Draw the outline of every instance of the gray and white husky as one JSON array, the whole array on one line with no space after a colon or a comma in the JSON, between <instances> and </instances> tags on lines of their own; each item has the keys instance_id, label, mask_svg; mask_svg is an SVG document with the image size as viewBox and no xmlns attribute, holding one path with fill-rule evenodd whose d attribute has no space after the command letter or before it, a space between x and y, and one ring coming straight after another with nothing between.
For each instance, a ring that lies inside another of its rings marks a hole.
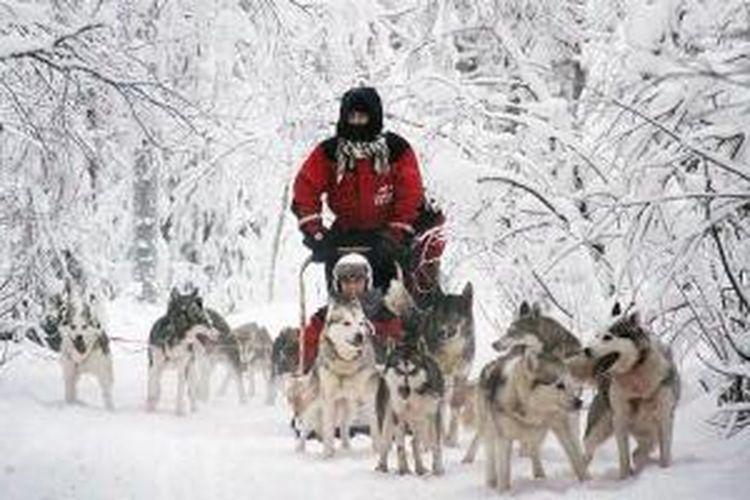
<instances>
[{"instance_id":1,"label":"gray and white husky","mask_svg":"<svg viewBox=\"0 0 750 500\"><path fill-rule=\"evenodd\" d=\"M583 480L588 476L579 443L571 427L570 413L579 410L582 405L565 365L556 357L547 355L527 346L518 346L485 366L481 372L477 402L480 434L486 456L486 484L505 492L510 488L511 470L511 454L513 442L517 441L529 450L534 477L544 477L544 471L539 453L543 439L550 429L560 442L578 479Z\"/></svg>"},{"instance_id":2,"label":"gray and white husky","mask_svg":"<svg viewBox=\"0 0 750 500\"><path fill-rule=\"evenodd\" d=\"M359 301L355 299L350 301L333 297L329 302L324 329L321 334L320 345L311 376L316 380L319 387L319 393L321 413L321 431L324 448L324 457L331 457L334 453L334 438L337 421L341 422L340 435L344 449L349 447L351 421L355 411L361 403L373 407L378 381L378 374L376 369L374 348L372 343L373 327L366 317ZM372 411L370 428L370 432L376 450L378 442L376 433L375 416Z\"/></svg>"},{"instance_id":3,"label":"gray and white husky","mask_svg":"<svg viewBox=\"0 0 750 500\"><path fill-rule=\"evenodd\" d=\"M492 343L492 348L501 353L508 353L520 347L535 349L546 357L556 359L562 362L582 353L582 345L576 336L554 319L542 314L540 306L536 303L529 305L528 301L523 301L515 317L503 336ZM474 438L463 460L464 464L473 462L479 442L478 432ZM571 430L577 440L579 435L579 411L571 414ZM523 445L522 454L529 456L534 452ZM578 380L573 373L574 379Z\"/></svg>"},{"instance_id":4,"label":"gray and white husky","mask_svg":"<svg viewBox=\"0 0 750 500\"><path fill-rule=\"evenodd\" d=\"M273 404L276 390L272 374L272 360L273 342L267 329L251 321L232 330L232 335L237 341L239 352L239 359L243 372L247 378L247 394L252 398L255 394L255 383L256 375L260 374L266 381L266 404ZM228 371L220 392L224 392L232 373Z\"/></svg>"},{"instance_id":5,"label":"gray and white husky","mask_svg":"<svg viewBox=\"0 0 750 500\"><path fill-rule=\"evenodd\" d=\"M147 410L154 411L161 395L161 377L165 369L178 369L178 386L177 413L184 414L184 390L186 385L193 409L195 409L195 398L200 395L201 378L206 369L208 346L216 343L220 333L211 327L206 311L196 289L186 294L181 294L174 288L170 295L166 315L158 319L153 325L149 335L148 362Z\"/></svg>"},{"instance_id":6,"label":"gray and white husky","mask_svg":"<svg viewBox=\"0 0 750 500\"><path fill-rule=\"evenodd\" d=\"M427 343L429 351L438 363L445 381L446 391L444 402L450 410L449 424L444 443L448 446L457 446L459 419L465 398L454 397L454 393L465 394L469 374L475 353L475 339L473 309L473 292L471 283L467 283L460 295L438 293L419 326L420 333Z\"/></svg>"},{"instance_id":7,"label":"gray and white husky","mask_svg":"<svg viewBox=\"0 0 750 500\"><path fill-rule=\"evenodd\" d=\"M376 411L381 442L380 456L377 471L388 472L388 457L394 437L397 445L398 473L405 474L410 472L406 456L405 437L410 430L412 437L412 446L415 474L422 475L428 472L422 461L422 447L430 449L432 454L432 471L434 475L441 475L445 472L442 460L442 423L441 418L442 404L445 390L443 376L437 363L426 350L421 341L415 346L403 343L390 351L386 359L384 371L379 383L376 401Z\"/></svg>"},{"instance_id":8,"label":"gray and white husky","mask_svg":"<svg viewBox=\"0 0 750 500\"><path fill-rule=\"evenodd\" d=\"M77 384L81 375L86 373L94 375L98 380L106 408L113 411L112 388L114 380L112 358L108 337L102 324L103 313L93 294L85 304L78 294L70 293L63 308L62 319L57 326L60 343L60 361L62 367L65 391L65 401L69 403L77 401Z\"/></svg>"},{"instance_id":9,"label":"gray and white husky","mask_svg":"<svg viewBox=\"0 0 750 500\"><path fill-rule=\"evenodd\" d=\"M672 455L672 440L675 409L680 396L680 381L678 372L669 350L655 339L641 323L637 313L632 313L617 320L605 331L597 336L594 342L584 350L585 356L594 360L596 374L606 374L609 384L605 395L606 399L596 410L598 414L596 419L589 419L589 428L584 439L587 459L591 459L596 448L613 434L617 441L620 478L624 479L632 473L629 446L629 436L635 438L637 445L632 457L636 471L644 466L657 443L659 447L659 462L662 467L670 466Z\"/></svg>"}]
</instances>

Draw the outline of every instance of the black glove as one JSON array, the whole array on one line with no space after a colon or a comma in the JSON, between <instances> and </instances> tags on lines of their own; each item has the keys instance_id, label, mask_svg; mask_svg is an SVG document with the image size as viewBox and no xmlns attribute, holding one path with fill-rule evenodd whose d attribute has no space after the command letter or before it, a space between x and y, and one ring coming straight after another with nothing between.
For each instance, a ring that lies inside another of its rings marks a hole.
<instances>
[{"instance_id":1,"label":"black glove","mask_svg":"<svg viewBox=\"0 0 750 500\"><path fill-rule=\"evenodd\" d=\"M397 262L403 269L408 261L409 250L409 246L407 242L398 240L392 237L388 231L380 233L376 251L376 252L381 259Z\"/></svg>"},{"instance_id":2,"label":"black glove","mask_svg":"<svg viewBox=\"0 0 750 500\"><path fill-rule=\"evenodd\" d=\"M305 233L303 244L309 248L312 252L313 262L327 262L331 256L335 251L331 243L328 230L322 229L313 234Z\"/></svg>"}]
</instances>

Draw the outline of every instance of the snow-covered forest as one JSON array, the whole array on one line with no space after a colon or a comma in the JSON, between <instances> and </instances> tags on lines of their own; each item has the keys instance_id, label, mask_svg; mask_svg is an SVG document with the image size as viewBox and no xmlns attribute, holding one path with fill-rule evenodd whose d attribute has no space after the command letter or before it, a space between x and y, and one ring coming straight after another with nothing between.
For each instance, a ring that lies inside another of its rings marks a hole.
<instances>
[{"instance_id":1,"label":"snow-covered forest","mask_svg":"<svg viewBox=\"0 0 750 500\"><path fill-rule=\"evenodd\" d=\"M747 439L750 406L750 4L739 0L0 0L0 326L0 400L4 398L0 427L24 425L23 413L8 418L22 392L9 387L33 372L34 384L60 385L55 364L19 333L42 319L46 302L70 280L106 298L112 328L128 326L127 337L145 341L173 286L193 283L209 305L227 316L268 318L273 330L294 320L273 312L296 299L298 270L307 253L290 207L292 180L312 146L334 133L341 95L356 84L374 85L383 99L385 128L406 136L416 151L427 190L447 214L447 246L443 261L443 287L458 292L467 280L475 285L474 313L479 324L477 366L492 356L489 347L524 299L542 302L544 311L587 340L607 321L613 303L632 304L656 334L673 349L689 398L702 398L701 411L683 418L702 429L729 454L733 441ZM57 498L115 498L118 481L106 480L106 490L85 489L47 494ZM123 495L210 497L212 490L154 490L144 487ZM143 400L145 384L115 367L115 380L138 381L121 392ZM12 430L0 430L0 464L10 464ZM0 485L12 485L11 467L32 475L33 467L16 463L0 471ZM470 478L474 489L444 490L448 496L482 493L480 476ZM375 466L359 456L346 462L346 471ZM32 489L11 489L16 498L37 498ZM289 469L309 467L310 458L290 462ZM391 483L382 495L408 494ZM164 415L153 426L173 432ZM209 417L203 416L198 433L210 430ZM605 490L624 499L630 491ZM577 495L574 485L556 493ZM131 363L146 367L144 354ZM262 498L274 491L258 485ZM252 421L271 416L265 408ZM50 453L35 442L36 454ZM286 486L286 495L304 492ZM139 453L136 441L125 450Z\"/></svg>"}]
</instances>

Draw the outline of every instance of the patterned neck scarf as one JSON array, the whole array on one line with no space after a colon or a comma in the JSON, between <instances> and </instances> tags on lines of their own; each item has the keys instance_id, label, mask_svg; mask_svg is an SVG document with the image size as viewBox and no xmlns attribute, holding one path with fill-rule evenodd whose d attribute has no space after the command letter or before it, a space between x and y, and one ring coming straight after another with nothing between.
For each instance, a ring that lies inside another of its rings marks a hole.
<instances>
[{"instance_id":1,"label":"patterned neck scarf","mask_svg":"<svg viewBox=\"0 0 750 500\"><path fill-rule=\"evenodd\" d=\"M377 175L381 175L389 170L390 166L388 161L389 157L389 149L384 135L379 135L374 141L368 142L356 142L345 139L339 139L337 145L336 153L337 169L337 184L341 181L346 170L354 171L356 165L356 161L360 159L372 159L373 166Z\"/></svg>"}]
</instances>

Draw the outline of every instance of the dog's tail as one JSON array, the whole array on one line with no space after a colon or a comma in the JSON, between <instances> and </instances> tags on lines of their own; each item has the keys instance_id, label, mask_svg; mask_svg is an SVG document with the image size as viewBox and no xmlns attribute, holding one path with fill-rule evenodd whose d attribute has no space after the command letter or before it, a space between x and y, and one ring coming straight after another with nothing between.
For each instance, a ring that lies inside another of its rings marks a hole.
<instances>
[{"instance_id":1,"label":"dog's tail","mask_svg":"<svg viewBox=\"0 0 750 500\"><path fill-rule=\"evenodd\" d=\"M376 414L379 434L383 436L386 415L389 405L389 391L384 379L380 378L378 382L378 386L376 394Z\"/></svg>"}]
</instances>

